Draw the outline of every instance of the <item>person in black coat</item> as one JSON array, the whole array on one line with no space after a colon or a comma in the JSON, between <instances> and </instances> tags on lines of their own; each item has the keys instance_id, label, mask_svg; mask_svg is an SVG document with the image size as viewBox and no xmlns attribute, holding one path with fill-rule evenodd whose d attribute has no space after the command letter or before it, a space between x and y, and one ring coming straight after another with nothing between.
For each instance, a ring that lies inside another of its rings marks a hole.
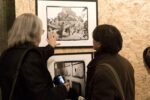
<instances>
[{"instance_id":1,"label":"person in black coat","mask_svg":"<svg viewBox=\"0 0 150 100\"><path fill-rule=\"evenodd\" d=\"M117 80L115 80L114 75L107 67L107 66L103 64L109 64L116 72L118 74L121 85L123 92L125 100L134 100L135 98L135 87L134 70L130 62L126 59L117 53L121 50L122 46L122 37L119 31L116 27L111 25L104 24L96 27L93 32L93 48L96 50L94 59L88 64L87 78L85 96L86 100L123 100L123 96L122 96L120 91L119 86L117 83Z\"/></svg>"},{"instance_id":2,"label":"person in black coat","mask_svg":"<svg viewBox=\"0 0 150 100\"><path fill-rule=\"evenodd\" d=\"M50 74L47 68L47 64L46 63L48 58L52 56L54 53L54 47L57 45L56 40L56 32L55 34L49 33L48 37L49 39L47 40L48 44L46 47L38 47L39 44L41 40L41 35L43 34L42 23L40 19L36 16L32 14L26 13L27 14L23 14L16 18L16 19L10 31L9 30L9 35L8 44L9 48L2 53L0 60L0 84L2 91L2 99L4 100L8 100L9 96L10 96L10 92L12 88L12 84L15 76L16 70L17 65L20 58L24 52L26 50L29 48L33 48L34 50L29 51L26 55L21 66L14 90L11 100L66 100L69 89L69 84L65 83L56 87L53 86L53 82Z\"/></svg>"}]
</instances>

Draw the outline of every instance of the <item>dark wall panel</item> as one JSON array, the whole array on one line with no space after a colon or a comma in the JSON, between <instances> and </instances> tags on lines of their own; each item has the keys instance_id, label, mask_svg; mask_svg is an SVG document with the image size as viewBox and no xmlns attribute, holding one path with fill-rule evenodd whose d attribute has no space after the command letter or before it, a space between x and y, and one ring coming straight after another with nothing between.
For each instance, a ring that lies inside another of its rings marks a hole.
<instances>
[{"instance_id":1,"label":"dark wall panel","mask_svg":"<svg viewBox=\"0 0 150 100\"><path fill-rule=\"evenodd\" d=\"M11 27L15 18L15 0L0 0L0 54L7 48L8 42L7 44L8 36L8 31ZM0 91L0 100L2 100L1 92L1 88Z\"/></svg>"},{"instance_id":2,"label":"dark wall panel","mask_svg":"<svg viewBox=\"0 0 150 100\"><path fill-rule=\"evenodd\" d=\"M7 46L8 33L7 33L10 28L11 27L13 22L15 18L15 0L0 0L0 54L5 48L6 50Z\"/></svg>"}]
</instances>

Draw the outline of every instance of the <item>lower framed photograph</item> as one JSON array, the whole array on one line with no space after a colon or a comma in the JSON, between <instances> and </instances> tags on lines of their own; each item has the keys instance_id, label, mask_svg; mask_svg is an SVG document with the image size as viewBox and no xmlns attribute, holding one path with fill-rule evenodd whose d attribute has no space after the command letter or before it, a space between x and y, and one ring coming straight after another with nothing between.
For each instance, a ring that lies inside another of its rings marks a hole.
<instances>
[{"instance_id":1,"label":"lower framed photograph","mask_svg":"<svg viewBox=\"0 0 150 100\"><path fill-rule=\"evenodd\" d=\"M89 62L93 59L93 53L89 52L87 53L77 53L61 54L56 54L53 56L49 58L48 63L48 69L52 77L53 80L54 78L54 77L59 75L63 76L64 80L69 83L71 87L75 92L78 96L83 96L84 98L85 94L85 86L87 74L87 66Z\"/></svg>"}]
</instances>

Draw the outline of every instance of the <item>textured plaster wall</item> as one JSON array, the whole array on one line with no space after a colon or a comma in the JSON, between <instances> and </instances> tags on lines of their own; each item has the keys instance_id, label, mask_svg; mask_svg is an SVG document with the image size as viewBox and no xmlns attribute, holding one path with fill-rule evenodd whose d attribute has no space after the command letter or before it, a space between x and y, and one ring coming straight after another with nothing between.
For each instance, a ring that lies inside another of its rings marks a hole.
<instances>
[{"instance_id":1,"label":"textured plaster wall","mask_svg":"<svg viewBox=\"0 0 150 100\"><path fill-rule=\"evenodd\" d=\"M150 100L150 74L148 74L148 71L144 65L142 55L143 51L146 47L150 45L150 9L150 4L149 0L98 0L98 19L99 24L111 24L116 26L121 32L124 40L123 42L123 46L122 50L120 54L126 57L131 62L134 67L135 72L136 88L136 100ZM35 0L16 0L16 14L17 16L25 12L28 12L35 13ZM92 51L92 49L81 48L81 49L58 49L55 51L61 53L74 52L85 52Z\"/></svg>"},{"instance_id":2,"label":"textured plaster wall","mask_svg":"<svg viewBox=\"0 0 150 100\"><path fill-rule=\"evenodd\" d=\"M35 8L36 10L35 5L35 0L15 0L16 8L16 16L17 16L23 13L31 13L35 14Z\"/></svg>"},{"instance_id":3,"label":"textured plaster wall","mask_svg":"<svg viewBox=\"0 0 150 100\"><path fill-rule=\"evenodd\" d=\"M129 59L134 67L135 71L136 87L136 100L150 100L150 74L149 74L144 66L142 57L142 53L145 48L146 47L150 45L150 9L150 4L149 0L99 0L99 11L98 9L99 15L99 24L105 24L103 23L112 24L118 27L120 30L122 34L124 40L123 47L121 54L125 56L125 57Z\"/></svg>"}]
</instances>

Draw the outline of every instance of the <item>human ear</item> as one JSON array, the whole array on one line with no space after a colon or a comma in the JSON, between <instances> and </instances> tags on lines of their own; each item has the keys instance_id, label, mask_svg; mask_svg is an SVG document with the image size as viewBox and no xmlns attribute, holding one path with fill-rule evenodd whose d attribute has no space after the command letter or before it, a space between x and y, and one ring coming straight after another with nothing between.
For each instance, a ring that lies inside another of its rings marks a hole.
<instances>
[{"instance_id":1,"label":"human ear","mask_svg":"<svg viewBox=\"0 0 150 100\"><path fill-rule=\"evenodd\" d=\"M97 42L97 47L100 48L101 47L101 43L99 42Z\"/></svg>"}]
</instances>

